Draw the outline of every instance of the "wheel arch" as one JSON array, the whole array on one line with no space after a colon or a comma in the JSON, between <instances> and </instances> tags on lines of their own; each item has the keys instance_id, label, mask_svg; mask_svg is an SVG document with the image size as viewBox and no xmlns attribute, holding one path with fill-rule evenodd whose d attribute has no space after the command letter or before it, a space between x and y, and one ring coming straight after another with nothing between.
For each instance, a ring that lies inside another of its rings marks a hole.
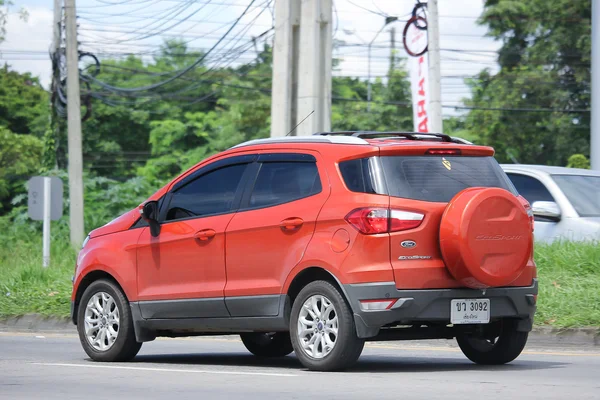
<instances>
[{"instance_id":1,"label":"wheel arch","mask_svg":"<svg viewBox=\"0 0 600 400\"><path fill-rule=\"evenodd\" d=\"M339 290L349 306L353 311L352 303L349 298L344 286L336 276L332 272L325 268L318 266L309 266L297 272L289 281L286 292L290 300L290 304L292 305L299 292L308 284L314 281L321 280L327 281L333 285Z\"/></svg>"},{"instance_id":2,"label":"wheel arch","mask_svg":"<svg viewBox=\"0 0 600 400\"><path fill-rule=\"evenodd\" d=\"M73 302L72 322L77 326L77 320L79 304L82 296L86 289L94 282L99 280L104 279L108 280L115 284L119 288L126 298L128 298L126 292L123 287L115 277L107 271L99 269L95 269L86 273L84 277L80 281L77 288Z\"/></svg>"}]
</instances>

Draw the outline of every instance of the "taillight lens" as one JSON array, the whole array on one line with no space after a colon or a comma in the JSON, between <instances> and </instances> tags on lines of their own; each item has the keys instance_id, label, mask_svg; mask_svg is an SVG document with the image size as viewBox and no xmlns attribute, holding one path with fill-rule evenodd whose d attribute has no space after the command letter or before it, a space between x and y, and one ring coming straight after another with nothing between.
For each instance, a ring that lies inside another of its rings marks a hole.
<instances>
[{"instance_id":1,"label":"taillight lens","mask_svg":"<svg viewBox=\"0 0 600 400\"><path fill-rule=\"evenodd\" d=\"M364 234L371 234L384 233L388 232L388 209L374 208L363 208L354 210L346 216L345 220L360 232Z\"/></svg>"},{"instance_id":2,"label":"taillight lens","mask_svg":"<svg viewBox=\"0 0 600 400\"><path fill-rule=\"evenodd\" d=\"M419 226L424 218L423 214L394 209L391 210L383 208L361 208L354 210L346 216L345 220L361 233L366 234L373 234L402 231L409 229L413 229Z\"/></svg>"},{"instance_id":3,"label":"taillight lens","mask_svg":"<svg viewBox=\"0 0 600 400\"><path fill-rule=\"evenodd\" d=\"M403 211L401 210L391 209L390 226L390 231L394 232L417 228L422 222L424 215L419 213Z\"/></svg>"}]
</instances>

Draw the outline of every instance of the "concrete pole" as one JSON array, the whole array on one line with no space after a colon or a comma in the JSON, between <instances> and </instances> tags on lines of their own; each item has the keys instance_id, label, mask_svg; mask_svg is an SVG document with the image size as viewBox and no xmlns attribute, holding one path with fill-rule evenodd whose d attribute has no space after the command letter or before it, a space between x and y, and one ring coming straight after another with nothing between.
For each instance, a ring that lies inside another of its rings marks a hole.
<instances>
[{"instance_id":1,"label":"concrete pole","mask_svg":"<svg viewBox=\"0 0 600 400\"><path fill-rule=\"evenodd\" d=\"M278 137L285 136L296 125L297 103L297 91L299 56L300 30L300 1L294 0L275 0L275 32L273 54L272 92L271 115L271 137Z\"/></svg>"},{"instance_id":2,"label":"concrete pole","mask_svg":"<svg viewBox=\"0 0 600 400\"><path fill-rule=\"evenodd\" d=\"M295 131L298 136L305 135L311 135L317 132L331 130L331 90L332 68L332 0L303 0L300 12L301 37L300 42L298 93L298 104L296 116L296 121L301 121L314 111L312 115L299 125Z\"/></svg>"},{"instance_id":3,"label":"concrete pole","mask_svg":"<svg viewBox=\"0 0 600 400\"><path fill-rule=\"evenodd\" d=\"M396 63L396 31L394 27L393 26L390 30L390 48L391 46L390 55L390 62L389 77L387 78L391 78L392 74L395 69Z\"/></svg>"},{"instance_id":4,"label":"concrete pole","mask_svg":"<svg viewBox=\"0 0 600 400\"><path fill-rule=\"evenodd\" d=\"M66 44L67 74L68 151L68 161L70 216L70 237L71 243L76 249L80 248L84 238L83 197L82 162L82 144L80 98L78 55L77 26L75 0L65 0Z\"/></svg>"},{"instance_id":5,"label":"concrete pole","mask_svg":"<svg viewBox=\"0 0 600 400\"><path fill-rule=\"evenodd\" d=\"M368 83L367 92L367 112L369 112L370 114L371 106L372 91L371 74L371 49L373 41L368 44L368 68L367 85Z\"/></svg>"},{"instance_id":6,"label":"concrete pole","mask_svg":"<svg viewBox=\"0 0 600 400\"><path fill-rule=\"evenodd\" d=\"M430 0L427 4L428 13L427 20L428 39L429 73L429 114L430 132L435 133L442 133L443 129L441 99L441 77L439 35L438 12L438 0Z\"/></svg>"},{"instance_id":7,"label":"concrete pole","mask_svg":"<svg viewBox=\"0 0 600 400\"><path fill-rule=\"evenodd\" d=\"M591 169L600 171L600 0L592 0L592 9L591 62L591 124L590 151Z\"/></svg>"},{"instance_id":8,"label":"concrete pole","mask_svg":"<svg viewBox=\"0 0 600 400\"><path fill-rule=\"evenodd\" d=\"M371 106L372 93L371 72L371 50L372 46L379 35L385 28L389 24L398 20L398 17L386 17L383 25L379 31L376 34L368 45L368 79L367 85L368 83L367 100L367 111L370 112Z\"/></svg>"},{"instance_id":9,"label":"concrete pole","mask_svg":"<svg viewBox=\"0 0 600 400\"><path fill-rule=\"evenodd\" d=\"M62 4L61 0L54 0L53 21L53 39L51 51L53 55L58 54L60 48L61 30L60 28L62 16Z\"/></svg>"}]
</instances>

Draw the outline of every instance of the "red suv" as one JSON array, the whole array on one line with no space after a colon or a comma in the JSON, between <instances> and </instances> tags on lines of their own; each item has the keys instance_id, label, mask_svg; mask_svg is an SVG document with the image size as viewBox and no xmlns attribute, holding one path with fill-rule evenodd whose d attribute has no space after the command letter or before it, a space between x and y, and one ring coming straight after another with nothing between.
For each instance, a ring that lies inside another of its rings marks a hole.
<instances>
[{"instance_id":1,"label":"red suv","mask_svg":"<svg viewBox=\"0 0 600 400\"><path fill-rule=\"evenodd\" d=\"M249 351L260 357L286 356L293 351L304 366L314 370L335 370L351 366L361 354L365 341L455 338L466 357L479 364L499 364L513 361L524 348L536 308L537 284L532 242L533 220L529 204L519 195L493 157L494 150L441 134L343 132L318 134L314 136L264 139L244 143L203 161L155 193L144 204L90 233L78 257L72 297L72 316L85 352L96 361L122 361L134 358L143 343L159 336L173 337L212 334L238 334Z\"/></svg>"}]
</instances>

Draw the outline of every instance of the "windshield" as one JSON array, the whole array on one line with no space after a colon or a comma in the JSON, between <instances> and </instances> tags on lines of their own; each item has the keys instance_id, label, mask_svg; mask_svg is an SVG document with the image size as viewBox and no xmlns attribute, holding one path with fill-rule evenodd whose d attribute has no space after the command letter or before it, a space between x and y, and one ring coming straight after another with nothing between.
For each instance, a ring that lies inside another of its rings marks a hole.
<instances>
[{"instance_id":1,"label":"windshield","mask_svg":"<svg viewBox=\"0 0 600 400\"><path fill-rule=\"evenodd\" d=\"M600 217L600 176L568 175L552 175L553 178L569 200L577 212L581 217Z\"/></svg>"}]
</instances>

